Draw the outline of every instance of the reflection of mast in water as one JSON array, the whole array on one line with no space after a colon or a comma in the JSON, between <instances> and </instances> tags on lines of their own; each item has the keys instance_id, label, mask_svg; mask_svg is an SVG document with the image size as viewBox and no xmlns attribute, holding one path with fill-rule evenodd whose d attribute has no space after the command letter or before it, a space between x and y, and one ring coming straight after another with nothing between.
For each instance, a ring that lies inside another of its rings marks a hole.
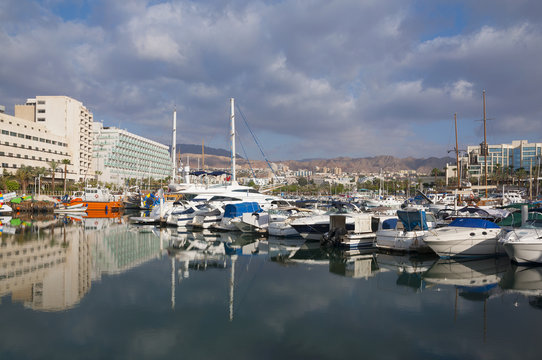
<instances>
[{"instance_id":1,"label":"reflection of mast in water","mask_svg":"<svg viewBox=\"0 0 542 360\"><path fill-rule=\"evenodd\" d=\"M232 255L231 258L231 266L230 281L229 302L229 318L230 322L233 321L233 312L234 292L235 268L235 263L237 259L237 255Z\"/></svg>"},{"instance_id":2,"label":"reflection of mast in water","mask_svg":"<svg viewBox=\"0 0 542 360\"><path fill-rule=\"evenodd\" d=\"M171 275L171 304L172 310L175 310L175 259L173 256L171 259L171 268L172 266Z\"/></svg>"}]
</instances>

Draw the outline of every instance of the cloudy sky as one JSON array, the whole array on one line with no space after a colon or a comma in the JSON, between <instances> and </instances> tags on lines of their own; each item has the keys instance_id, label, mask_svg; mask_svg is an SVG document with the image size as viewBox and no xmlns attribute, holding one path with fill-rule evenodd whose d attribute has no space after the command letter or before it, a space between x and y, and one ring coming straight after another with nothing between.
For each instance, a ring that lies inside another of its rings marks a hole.
<instances>
[{"instance_id":1,"label":"cloudy sky","mask_svg":"<svg viewBox=\"0 0 542 360\"><path fill-rule=\"evenodd\" d=\"M486 89L488 143L506 143L519 139L542 142L542 2L534 0L427 1L391 0L234 0L230 1L86 0L1 0L0 5L0 103L13 115L13 106L37 95L66 95L82 101L104 125L117 127L171 145L172 111L178 109L178 142L228 148L229 98L233 97L270 160L344 156L357 157L384 155L425 157L446 155L455 145L453 114L457 112L460 148L481 143L483 136L482 90ZM262 158L238 110L237 131L249 158Z\"/></svg>"}]
</instances>

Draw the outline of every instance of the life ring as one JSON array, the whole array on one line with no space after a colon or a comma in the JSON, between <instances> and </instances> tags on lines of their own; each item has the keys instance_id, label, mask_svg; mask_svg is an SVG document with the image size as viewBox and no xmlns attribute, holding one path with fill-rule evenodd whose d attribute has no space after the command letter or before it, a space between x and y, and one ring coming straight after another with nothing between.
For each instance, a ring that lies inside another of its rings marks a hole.
<instances>
[{"instance_id":1,"label":"life ring","mask_svg":"<svg viewBox=\"0 0 542 360\"><path fill-rule=\"evenodd\" d=\"M97 194L96 193L95 198L98 198L100 196Z\"/></svg>"}]
</instances>

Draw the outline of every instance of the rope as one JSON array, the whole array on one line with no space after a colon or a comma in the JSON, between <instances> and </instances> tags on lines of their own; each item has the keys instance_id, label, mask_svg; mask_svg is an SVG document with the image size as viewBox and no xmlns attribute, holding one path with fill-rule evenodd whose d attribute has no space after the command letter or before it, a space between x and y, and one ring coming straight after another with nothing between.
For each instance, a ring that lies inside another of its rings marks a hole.
<instances>
[{"instance_id":1,"label":"rope","mask_svg":"<svg viewBox=\"0 0 542 360\"><path fill-rule=\"evenodd\" d=\"M237 134L238 138L239 138L239 142L240 144L246 159L248 163L250 169L252 173L254 181L256 182L256 176L254 171L251 165L251 163L244 147L243 143L242 143L240 134Z\"/></svg>"},{"instance_id":2,"label":"rope","mask_svg":"<svg viewBox=\"0 0 542 360\"><path fill-rule=\"evenodd\" d=\"M247 128L253 137L255 142L259 149L268 166L273 174L276 179L278 177L277 176L274 171L261 146L256 136L249 126L243 113L238 104L236 104L238 110Z\"/></svg>"}]
</instances>

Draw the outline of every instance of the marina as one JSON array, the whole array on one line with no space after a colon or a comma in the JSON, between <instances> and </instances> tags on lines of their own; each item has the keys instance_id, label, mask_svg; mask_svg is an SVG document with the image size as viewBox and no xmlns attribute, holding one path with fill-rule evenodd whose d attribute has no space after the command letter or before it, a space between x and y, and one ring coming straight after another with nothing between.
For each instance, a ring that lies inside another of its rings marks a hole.
<instances>
[{"instance_id":1,"label":"marina","mask_svg":"<svg viewBox=\"0 0 542 360\"><path fill-rule=\"evenodd\" d=\"M476 359L481 357L538 359L538 338L531 333L540 321L542 303L542 284L539 267L514 265L506 256L468 259L440 259L434 254L386 252L375 248L346 249L328 248L302 238L282 238L251 233L233 232L189 231L185 229L132 224L128 214L113 213L109 218L65 214L35 219L3 219L0 253L0 352L1 358L167 358L180 356L194 358L309 358L330 359L353 357L418 359L423 358ZM243 346L231 346L242 339Z\"/></svg>"}]
</instances>

